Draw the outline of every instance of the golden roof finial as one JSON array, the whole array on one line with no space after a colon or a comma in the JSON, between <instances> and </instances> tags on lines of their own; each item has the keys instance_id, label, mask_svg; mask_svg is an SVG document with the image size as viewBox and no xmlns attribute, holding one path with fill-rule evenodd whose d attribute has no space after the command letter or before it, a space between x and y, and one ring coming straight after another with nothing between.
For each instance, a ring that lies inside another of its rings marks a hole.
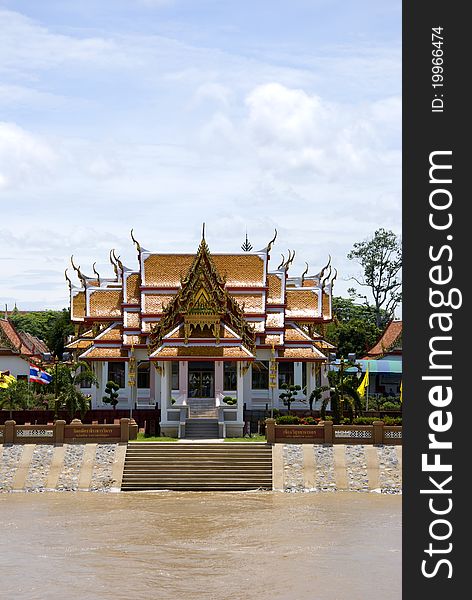
<instances>
[{"instance_id":1,"label":"golden roof finial","mask_svg":"<svg viewBox=\"0 0 472 600\"><path fill-rule=\"evenodd\" d=\"M71 290L72 286L72 282L70 278L68 277L67 273L68 269L66 268L64 273L66 281L68 282L69 290Z\"/></svg>"},{"instance_id":2,"label":"golden roof finial","mask_svg":"<svg viewBox=\"0 0 472 600\"><path fill-rule=\"evenodd\" d=\"M202 229L202 240L205 240L205 222L203 222Z\"/></svg>"},{"instance_id":3,"label":"golden roof finial","mask_svg":"<svg viewBox=\"0 0 472 600\"><path fill-rule=\"evenodd\" d=\"M134 236L133 231L134 231L132 227L130 234L131 234L131 238L133 242L136 246L136 248L139 254L141 251L141 246Z\"/></svg>"},{"instance_id":4,"label":"golden roof finial","mask_svg":"<svg viewBox=\"0 0 472 600\"><path fill-rule=\"evenodd\" d=\"M284 266L285 262L285 258L283 254L281 254L282 258L282 261L277 268L277 270L281 269Z\"/></svg>"},{"instance_id":5,"label":"golden roof finial","mask_svg":"<svg viewBox=\"0 0 472 600\"><path fill-rule=\"evenodd\" d=\"M329 271L325 278L323 280L321 284L323 290L326 284L327 279L328 280L331 275L332 271L331 265L329 265Z\"/></svg>"},{"instance_id":6,"label":"golden roof finial","mask_svg":"<svg viewBox=\"0 0 472 600\"><path fill-rule=\"evenodd\" d=\"M307 262L305 262L306 266L306 268L304 272L302 273L301 277L302 287L304 282L305 277L308 273L309 266Z\"/></svg>"},{"instance_id":7,"label":"golden roof finial","mask_svg":"<svg viewBox=\"0 0 472 600\"><path fill-rule=\"evenodd\" d=\"M94 272L97 276L97 280L100 287L100 276L95 267L96 263L95 261L92 266L92 268Z\"/></svg>"},{"instance_id":8,"label":"golden roof finial","mask_svg":"<svg viewBox=\"0 0 472 600\"><path fill-rule=\"evenodd\" d=\"M295 257L295 250L292 251L288 250L289 255L287 260L284 266L288 271L288 269L291 265L292 264ZM293 251L293 255L292 253Z\"/></svg>"},{"instance_id":9,"label":"golden roof finial","mask_svg":"<svg viewBox=\"0 0 472 600\"><path fill-rule=\"evenodd\" d=\"M269 253L277 237L277 229L275 229L275 233L273 238L272 238L268 244L267 248L267 252Z\"/></svg>"},{"instance_id":10,"label":"golden roof finial","mask_svg":"<svg viewBox=\"0 0 472 600\"><path fill-rule=\"evenodd\" d=\"M329 255L329 259L328 262L325 267L323 267L319 275L319 279L321 282L322 276L323 278L324 273L330 265L331 261L331 255Z\"/></svg>"}]
</instances>

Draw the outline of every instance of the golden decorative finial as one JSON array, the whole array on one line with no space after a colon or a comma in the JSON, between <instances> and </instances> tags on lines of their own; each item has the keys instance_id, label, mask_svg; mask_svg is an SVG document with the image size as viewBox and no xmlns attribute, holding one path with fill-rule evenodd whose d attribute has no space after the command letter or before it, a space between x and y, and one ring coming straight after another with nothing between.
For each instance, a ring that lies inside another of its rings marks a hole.
<instances>
[{"instance_id":1,"label":"golden decorative finial","mask_svg":"<svg viewBox=\"0 0 472 600\"><path fill-rule=\"evenodd\" d=\"M332 280L331 279L331 284L332 288L334 286L334 282L337 278L338 272L336 268L334 269L335 273L335 274Z\"/></svg>"},{"instance_id":2,"label":"golden decorative finial","mask_svg":"<svg viewBox=\"0 0 472 600\"><path fill-rule=\"evenodd\" d=\"M282 258L282 261L277 268L278 270L282 268L284 266L285 262L285 258L283 254L281 254Z\"/></svg>"},{"instance_id":3,"label":"golden decorative finial","mask_svg":"<svg viewBox=\"0 0 472 600\"><path fill-rule=\"evenodd\" d=\"M287 260L284 266L287 270L291 265L292 264L295 257L295 250L293 250L293 254L292 255L292 251L288 250L289 255Z\"/></svg>"},{"instance_id":4,"label":"golden decorative finial","mask_svg":"<svg viewBox=\"0 0 472 600\"><path fill-rule=\"evenodd\" d=\"M267 252L271 252L270 251L277 237L277 229L275 229L275 233L273 238L272 238L268 244L267 248Z\"/></svg>"},{"instance_id":5,"label":"golden decorative finial","mask_svg":"<svg viewBox=\"0 0 472 600\"><path fill-rule=\"evenodd\" d=\"M135 238L133 234L133 229L132 227L130 234L131 234L131 238L133 242L136 246L138 252L140 253L141 251L141 247L139 243Z\"/></svg>"},{"instance_id":6,"label":"golden decorative finial","mask_svg":"<svg viewBox=\"0 0 472 600\"><path fill-rule=\"evenodd\" d=\"M305 277L308 273L308 271L309 267L307 262L305 262L306 266L306 268L304 272L302 273L301 278L302 285L303 285Z\"/></svg>"},{"instance_id":7,"label":"golden decorative finial","mask_svg":"<svg viewBox=\"0 0 472 600\"><path fill-rule=\"evenodd\" d=\"M113 248L112 253L113 251L113 256L116 262L116 264L122 271L123 269L123 264L120 259L120 255L116 256L115 250Z\"/></svg>"},{"instance_id":8,"label":"golden decorative finial","mask_svg":"<svg viewBox=\"0 0 472 600\"><path fill-rule=\"evenodd\" d=\"M202 240L205 240L205 222L203 222L202 229Z\"/></svg>"},{"instance_id":9,"label":"golden decorative finial","mask_svg":"<svg viewBox=\"0 0 472 600\"><path fill-rule=\"evenodd\" d=\"M319 275L319 276L320 282L322 278L324 274L324 273L330 265L331 259L331 255L329 255L329 259L328 262L325 267L323 267Z\"/></svg>"},{"instance_id":10,"label":"golden decorative finial","mask_svg":"<svg viewBox=\"0 0 472 600\"><path fill-rule=\"evenodd\" d=\"M330 265L329 267L329 271L325 278L323 280L321 284L323 290L326 284L327 279L328 280L331 275L332 269Z\"/></svg>"},{"instance_id":11,"label":"golden decorative finial","mask_svg":"<svg viewBox=\"0 0 472 600\"><path fill-rule=\"evenodd\" d=\"M94 272L97 276L97 280L100 286L100 276L95 267L96 263L97 262L94 262L92 267Z\"/></svg>"},{"instance_id":12,"label":"golden decorative finial","mask_svg":"<svg viewBox=\"0 0 472 600\"><path fill-rule=\"evenodd\" d=\"M72 287L72 283L70 279L67 274L68 269L66 268L64 273L66 281L68 282L69 289L70 291Z\"/></svg>"}]
</instances>

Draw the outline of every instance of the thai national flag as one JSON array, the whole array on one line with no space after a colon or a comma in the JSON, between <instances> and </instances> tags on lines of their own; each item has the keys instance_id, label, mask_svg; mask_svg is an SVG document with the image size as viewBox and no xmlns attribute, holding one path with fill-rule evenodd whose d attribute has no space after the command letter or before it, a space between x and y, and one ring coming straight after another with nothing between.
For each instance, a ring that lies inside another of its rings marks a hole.
<instances>
[{"instance_id":1,"label":"thai national flag","mask_svg":"<svg viewBox=\"0 0 472 600\"><path fill-rule=\"evenodd\" d=\"M30 364L30 381L36 382L42 384L47 384L51 383L52 379L51 375L45 371L40 369Z\"/></svg>"}]
</instances>

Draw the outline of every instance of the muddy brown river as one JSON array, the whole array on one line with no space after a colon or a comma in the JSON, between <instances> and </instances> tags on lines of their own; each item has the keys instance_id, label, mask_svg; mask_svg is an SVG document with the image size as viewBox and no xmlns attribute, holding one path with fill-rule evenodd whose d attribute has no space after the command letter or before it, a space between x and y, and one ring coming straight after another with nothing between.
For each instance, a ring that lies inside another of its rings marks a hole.
<instances>
[{"instance_id":1,"label":"muddy brown river","mask_svg":"<svg viewBox=\"0 0 472 600\"><path fill-rule=\"evenodd\" d=\"M293 494L269 492L237 493L190 493L165 492L143 494L46 493L38 494L12 493L0 495L0 546L1 598L20 600L149 600L319 600L399 600L401 596L401 496L366 493L317 493Z\"/></svg>"}]
</instances>

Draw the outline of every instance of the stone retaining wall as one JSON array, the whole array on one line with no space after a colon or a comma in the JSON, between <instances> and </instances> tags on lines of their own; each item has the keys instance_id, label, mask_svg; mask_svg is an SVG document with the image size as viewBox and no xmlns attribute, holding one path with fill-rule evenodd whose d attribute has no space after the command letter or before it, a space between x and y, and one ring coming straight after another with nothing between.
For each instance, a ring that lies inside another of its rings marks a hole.
<instances>
[{"instance_id":1,"label":"stone retaining wall","mask_svg":"<svg viewBox=\"0 0 472 600\"><path fill-rule=\"evenodd\" d=\"M401 493L402 485L402 446L397 446L300 444L274 444L273 449L273 481L275 490L287 492L326 492L341 491ZM87 444L66 444L58 446L47 444L30 444L0 445L0 492L42 492L46 491L69 492L85 491L100 492L120 491L127 443L91 443Z\"/></svg>"}]
</instances>

